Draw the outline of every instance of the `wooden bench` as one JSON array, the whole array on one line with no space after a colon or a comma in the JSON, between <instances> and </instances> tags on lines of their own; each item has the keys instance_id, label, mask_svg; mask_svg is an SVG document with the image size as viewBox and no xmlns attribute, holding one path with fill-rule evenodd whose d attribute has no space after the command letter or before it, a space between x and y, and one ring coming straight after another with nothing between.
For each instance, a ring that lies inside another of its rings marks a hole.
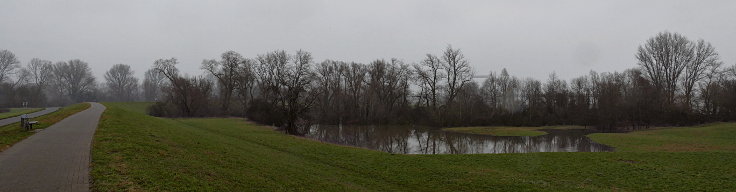
<instances>
[{"instance_id":1,"label":"wooden bench","mask_svg":"<svg viewBox=\"0 0 736 192\"><path fill-rule=\"evenodd\" d=\"M37 122L39 121L29 121L27 124L29 128L29 130L32 129L32 126L39 123Z\"/></svg>"},{"instance_id":2,"label":"wooden bench","mask_svg":"<svg viewBox=\"0 0 736 192\"><path fill-rule=\"evenodd\" d=\"M23 130L26 131L32 130L33 125L38 124L38 121L30 121L30 118L26 117L28 116L24 114L25 115L21 115L20 120L20 125Z\"/></svg>"}]
</instances>

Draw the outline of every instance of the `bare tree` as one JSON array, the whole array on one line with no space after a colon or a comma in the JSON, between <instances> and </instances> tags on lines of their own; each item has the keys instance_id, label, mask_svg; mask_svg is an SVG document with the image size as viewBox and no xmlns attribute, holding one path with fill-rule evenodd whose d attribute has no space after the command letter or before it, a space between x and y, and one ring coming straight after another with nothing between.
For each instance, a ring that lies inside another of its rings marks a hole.
<instances>
[{"instance_id":1,"label":"bare tree","mask_svg":"<svg viewBox=\"0 0 736 192\"><path fill-rule=\"evenodd\" d=\"M144 98L147 101L157 101L160 99L161 95L161 89L164 85L164 74L160 73L154 69L150 69L145 72L143 84Z\"/></svg>"},{"instance_id":2,"label":"bare tree","mask_svg":"<svg viewBox=\"0 0 736 192\"><path fill-rule=\"evenodd\" d=\"M459 90L467 83L471 81L472 77L472 72L468 62L465 58L460 49L454 49L449 45L445 50L442 56L442 61L443 67L445 71L447 86L446 85L447 93L447 103L450 104L453 102Z\"/></svg>"},{"instance_id":3,"label":"bare tree","mask_svg":"<svg viewBox=\"0 0 736 192\"><path fill-rule=\"evenodd\" d=\"M304 128L308 128L309 119L308 115L317 96L317 92L314 88L315 76L311 68L312 62L312 58L311 53L299 50L295 55L290 55L283 51L276 51L258 56L257 60L259 64L255 67L255 72L257 79L258 93L258 98L254 98L255 102L254 110L261 110L256 114L250 113L249 117L283 127L288 134L303 134Z\"/></svg>"},{"instance_id":4,"label":"bare tree","mask_svg":"<svg viewBox=\"0 0 736 192\"><path fill-rule=\"evenodd\" d=\"M280 86L286 72L286 66L289 61L289 57L284 50L279 50L263 55L259 55L257 59L258 63L255 71L257 75L258 79L258 86L260 89L261 94L261 98L268 102L272 104L276 104L281 96Z\"/></svg>"},{"instance_id":5,"label":"bare tree","mask_svg":"<svg viewBox=\"0 0 736 192\"><path fill-rule=\"evenodd\" d=\"M336 123L340 123L345 115L345 106L347 105L345 95L345 86L343 73L348 69L346 62L326 60L316 66L316 85L315 90L321 93L319 99L318 114L323 121L330 121Z\"/></svg>"},{"instance_id":6,"label":"bare tree","mask_svg":"<svg viewBox=\"0 0 736 192\"><path fill-rule=\"evenodd\" d=\"M667 104L674 104L675 96L678 81L683 72L693 60L693 49L688 39L678 33L662 32L647 41L643 46L639 46L636 56L638 63L644 70L647 76L652 82L657 89L661 91Z\"/></svg>"},{"instance_id":7,"label":"bare tree","mask_svg":"<svg viewBox=\"0 0 736 192\"><path fill-rule=\"evenodd\" d=\"M304 115L310 110L313 103L314 103L316 94L313 93L311 84L314 79L314 75L311 69L312 58L311 53L299 50L294 56L290 65L288 65L285 71L284 78L281 82L284 89L283 100L283 106L286 118L286 132L292 134L303 134L303 131L297 129L302 128L304 127L297 125L299 119L304 118Z\"/></svg>"},{"instance_id":8,"label":"bare tree","mask_svg":"<svg viewBox=\"0 0 736 192\"><path fill-rule=\"evenodd\" d=\"M526 114L525 119L526 124L534 123L534 119L539 119L542 113L543 97L542 83L540 81L533 79L527 79L522 82L521 95L522 101L525 105Z\"/></svg>"},{"instance_id":9,"label":"bare tree","mask_svg":"<svg viewBox=\"0 0 736 192\"><path fill-rule=\"evenodd\" d=\"M176 64L178 64L178 62L176 58L172 58L168 59L159 59L155 61L152 70L155 70L166 78L171 81L176 78L179 77L179 71L177 67L176 69Z\"/></svg>"},{"instance_id":10,"label":"bare tree","mask_svg":"<svg viewBox=\"0 0 736 192\"><path fill-rule=\"evenodd\" d=\"M52 72L53 66L51 61L34 58L28 64L26 68L29 70L33 83L37 85L39 89L44 89L47 85L52 77Z\"/></svg>"},{"instance_id":11,"label":"bare tree","mask_svg":"<svg viewBox=\"0 0 736 192\"><path fill-rule=\"evenodd\" d=\"M62 92L66 94L73 102L80 102L85 100L93 92L96 85L94 77L87 63L78 59L74 59L67 62L60 62L54 65L53 74L60 80L58 86L62 87Z\"/></svg>"},{"instance_id":12,"label":"bare tree","mask_svg":"<svg viewBox=\"0 0 736 192\"><path fill-rule=\"evenodd\" d=\"M15 69L20 68L19 63L20 63L16 57L15 54L7 50L0 50L0 83L1 83L8 79L10 75L14 74Z\"/></svg>"},{"instance_id":13,"label":"bare tree","mask_svg":"<svg viewBox=\"0 0 736 192\"><path fill-rule=\"evenodd\" d=\"M371 63L368 67L368 77L366 106L368 117L375 123L383 124L393 121L398 116L398 112L407 105L408 89L408 82L411 75L411 71L408 66L399 60L394 58L389 61L383 60L377 60Z\"/></svg>"},{"instance_id":14,"label":"bare tree","mask_svg":"<svg viewBox=\"0 0 736 192\"><path fill-rule=\"evenodd\" d=\"M585 125L588 123L584 121L587 115L587 113L590 108L592 95L591 91L593 86L588 76L582 76L577 78L572 79L570 83L570 94L569 92L570 102L569 107L572 114L573 123L580 125Z\"/></svg>"},{"instance_id":15,"label":"bare tree","mask_svg":"<svg viewBox=\"0 0 736 192\"><path fill-rule=\"evenodd\" d=\"M437 109L438 97L440 85L441 82L444 77L442 66L442 61L438 57L431 54L427 54L425 59L418 65L414 65L415 73L418 78L420 87L426 90L425 92L429 105L427 105L433 109Z\"/></svg>"},{"instance_id":16,"label":"bare tree","mask_svg":"<svg viewBox=\"0 0 736 192\"><path fill-rule=\"evenodd\" d=\"M348 97L346 106L354 110L349 110L350 116L359 120L365 120L365 101L366 83L365 85L368 69L363 65L358 63L352 62L343 73L344 79L345 77L346 90Z\"/></svg>"},{"instance_id":17,"label":"bare tree","mask_svg":"<svg viewBox=\"0 0 736 192\"><path fill-rule=\"evenodd\" d=\"M153 70L159 73L169 80L168 86L164 88L164 92L167 96L166 100L158 104L154 107L166 108L160 106L169 104L173 105L178 111L178 113L170 112L166 110L158 111L156 115L173 116L183 116L187 117L198 116L204 116L208 114L209 105L212 88L212 83L205 78L197 77L184 77L180 76L179 71L176 67L177 61L174 57L170 59L159 59L154 62Z\"/></svg>"},{"instance_id":18,"label":"bare tree","mask_svg":"<svg viewBox=\"0 0 736 192\"><path fill-rule=\"evenodd\" d=\"M138 79L132 75L134 75L129 65L121 64L116 64L108 71L104 75L106 82L107 87L110 89L110 93L113 98L117 101L129 101L133 100L138 89Z\"/></svg>"},{"instance_id":19,"label":"bare tree","mask_svg":"<svg viewBox=\"0 0 736 192\"><path fill-rule=\"evenodd\" d=\"M282 126L285 118L282 110L284 93L282 85L286 75L287 65L290 61L290 56L284 51L278 50L257 56L252 71L255 75L254 91L256 93L249 103L250 110L258 112L256 113L248 113L248 118L265 123Z\"/></svg>"},{"instance_id":20,"label":"bare tree","mask_svg":"<svg viewBox=\"0 0 736 192\"><path fill-rule=\"evenodd\" d=\"M245 60L239 53L232 51L227 51L221 55L221 61L211 60L203 60L201 68L206 70L212 75L216 77L219 86L221 101L221 109L224 114L229 114L230 103L232 96L237 84L236 79L238 78L239 72L238 68Z\"/></svg>"},{"instance_id":21,"label":"bare tree","mask_svg":"<svg viewBox=\"0 0 736 192\"><path fill-rule=\"evenodd\" d=\"M693 50L691 62L687 63L682 81L682 86L684 90L685 104L688 110L692 109L694 95L695 85L704 78L706 77L707 72L717 69L720 65L718 54L713 46L703 40L699 40L697 43L692 45L692 50Z\"/></svg>"},{"instance_id":22,"label":"bare tree","mask_svg":"<svg viewBox=\"0 0 736 192\"><path fill-rule=\"evenodd\" d=\"M566 81L560 79L555 73L551 73L548 80L544 87L544 99L547 105L547 109L552 117L552 121L556 124L562 123L567 117L566 110L568 99L567 92L567 85Z\"/></svg>"},{"instance_id":23,"label":"bare tree","mask_svg":"<svg viewBox=\"0 0 736 192\"><path fill-rule=\"evenodd\" d=\"M483 83L480 89L481 94L483 97L483 99L487 105L491 108L491 115L497 111L495 110L499 105L499 99L501 94L501 90L499 90L498 83L498 79L499 79L497 74L491 71L486 79Z\"/></svg>"},{"instance_id":24,"label":"bare tree","mask_svg":"<svg viewBox=\"0 0 736 192\"><path fill-rule=\"evenodd\" d=\"M498 89L500 92L499 98L497 99L500 103L500 107L511 112L517 111L519 107L519 103L517 99L518 92L519 86L519 80L515 77L509 75L508 71L504 68L501 73L498 77L497 83Z\"/></svg>"},{"instance_id":25,"label":"bare tree","mask_svg":"<svg viewBox=\"0 0 736 192\"><path fill-rule=\"evenodd\" d=\"M31 77L32 75L30 70L23 68L21 68L14 73L15 77L14 80L15 80L11 85L11 87L17 87L21 85L28 85L32 81Z\"/></svg>"},{"instance_id":26,"label":"bare tree","mask_svg":"<svg viewBox=\"0 0 736 192\"><path fill-rule=\"evenodd\" d=\"M237 75L235 79L235 90L241 102L243 111L243 115L245 115L249 106L249 100L252 99L253 91L255 86L256 78L254 70L255 61L249 59L245 59L237 68Z\"/></svg>"},{"instance_id":27,"label":"bare tree","mask_svg":"<svg viewBox=\"0 0 736 192\"><path fill-rule=\"evenodd\" d=\"M67 103L70 99L66 93L63 76L63 69L66 64L65 62L57 62L52 65L51 72L50 80L48 84L47 91L51 92L50 103L58 105L62 105Z\"/></svg>"},{"instance_id":28,"label":"bare tree","mask_svg":"<svg viewBox=\"0 0 736 192\"><path fill-rule=\"evenodd\" d=\"M174 92L169 99L173 101L181 111L183 115L188 116L192 115L193 111L191 106L190 99L188 94L186 94L187 90L188 84L183 78L179 76L179 71L176 65L178 62L176 58L172 58L168 59L159 59L155 61L152 69L162 75L169 80L169 90Z\"/></svg>"}]
</instances>

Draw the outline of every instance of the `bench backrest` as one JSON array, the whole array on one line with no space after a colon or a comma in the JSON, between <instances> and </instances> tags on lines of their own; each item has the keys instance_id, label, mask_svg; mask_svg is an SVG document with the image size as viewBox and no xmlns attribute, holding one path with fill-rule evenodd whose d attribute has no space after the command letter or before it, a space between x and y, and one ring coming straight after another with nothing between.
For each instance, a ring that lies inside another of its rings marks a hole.
<instances>
[{"instance_id":1,"label":"bench backrest","mask_svg":"<svg viewBox=\"0 0 736 192\"><path fill-rule=\"evenodd\" d=\"M27 114L24 114L20 116L20 124L21 128L25 130L26 128L27 130L29 120L31 119L29 118L28 118Z\"/></svg>"}]
</instances>

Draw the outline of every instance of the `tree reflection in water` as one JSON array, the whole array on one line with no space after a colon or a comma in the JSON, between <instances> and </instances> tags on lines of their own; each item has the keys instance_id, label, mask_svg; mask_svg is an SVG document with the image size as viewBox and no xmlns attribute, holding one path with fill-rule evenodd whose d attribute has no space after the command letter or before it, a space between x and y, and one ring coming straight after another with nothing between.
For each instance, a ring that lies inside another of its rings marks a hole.
<instances>
[{"instance_id":1,"label":"tree reflection in water","mask_svg":"<svg viewBox=\"0 0 736 192\"><path fill-rule=\"evenodd\" d=\"M489 153L518 153L541 152L589 152L612 151L612 147L593 142L584 135L595 132L590 130L543 130L550 134L539 136L492 136L468 134L449 132L421 127L403 126L337 126L313 125L305 137L311 138L325 142L359 147L400 154L466 154Z\"/></svg>"}]
</instances>

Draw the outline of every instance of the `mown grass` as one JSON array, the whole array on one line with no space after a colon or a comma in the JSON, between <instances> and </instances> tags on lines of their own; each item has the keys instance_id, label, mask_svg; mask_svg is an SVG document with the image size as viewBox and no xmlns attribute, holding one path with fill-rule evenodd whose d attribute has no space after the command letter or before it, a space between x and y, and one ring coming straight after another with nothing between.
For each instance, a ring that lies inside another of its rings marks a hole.
<instances>
[{"instance_id":1,"label":"mown grass","mask_svg":"<svg viewBox=\"0 0 736 192\"><path fill-rule=\"evenodd\" d=\"M80 103L68 106L67 106L49 114L38 117L31 119L39 123L33 126L34 129L43 129L48 127L63 119L76 113L84 110L90 107L90 103ZM35 133L36 132L30 131L25 131L21 130L19 123L15 123L0 127L0 152L10 147L14 144L22 140Z\"/></svg>"},{"instance_id":2,"label":"mown grass","mask_svg":"<svg viewBox=\"0 0 736 192\"><path fill-rule=\"evenodd\" d=\"M0 119L4 119L17 116L24 114L31 113L43 110L43 108L10 108L8 112L0 113Z\"/></svg>"},{"instance_id":3,"label":"mown grass","mask_svg":"<svg viewBox=\"0 0 736 192\"><path fill-rule=\"evenodd\" d=\"M134 106L121 103L106 103L107 109L103 115L95 136L92 152L92 190L97 191L324 191L574 191L649 191L736 190L736 152L645 152L555 153L444 155L396 155L364 149L327 144L283 134L262 126L250 124L240 119L224 118L169 119L147 116Z\"/></svg>"},{"instance_id":4,"label":"mown grass","mask_svg":"<svg viewBox=\"0 0 736 192\"><path fill-rule=\"evenodd\" d=\"M129 111L142 114L148 114L147 110L149 106L153 105L155 103L153 102L125 102L123 103L117 103L118 105L122 105L122 107Z\"/></svg>"},{"instance_id":5,"label":"mown grass","mask_svg":"<svg viewBox=\"0 0 736 192\"><path fill-rule=\"evenodd\" d=\"M444 131L456 132L474 134L488 135L499 136L533 136L546 135L547 133L541 130L546 129L585 129L581 126L553 126L531 127L520 127L498 126L483 126L481 127L459 127L443 128Z\"/></svg>"},{"instance_id":6,"label":"mown grass","mask_svg":"<svg viewBox=\"0 0 736 192\"><path fill-rule=\"evenodd\" d=\"M637 131L626 133L594 133L587 136L596 142L615 147L617 151L651 152L652 151L670 151L674 152L687 151L721 151L736 152L736 123L714 123L704 125L689 127L669 127L659 128L651 130Z\"/></svg>"}]
</instances>

